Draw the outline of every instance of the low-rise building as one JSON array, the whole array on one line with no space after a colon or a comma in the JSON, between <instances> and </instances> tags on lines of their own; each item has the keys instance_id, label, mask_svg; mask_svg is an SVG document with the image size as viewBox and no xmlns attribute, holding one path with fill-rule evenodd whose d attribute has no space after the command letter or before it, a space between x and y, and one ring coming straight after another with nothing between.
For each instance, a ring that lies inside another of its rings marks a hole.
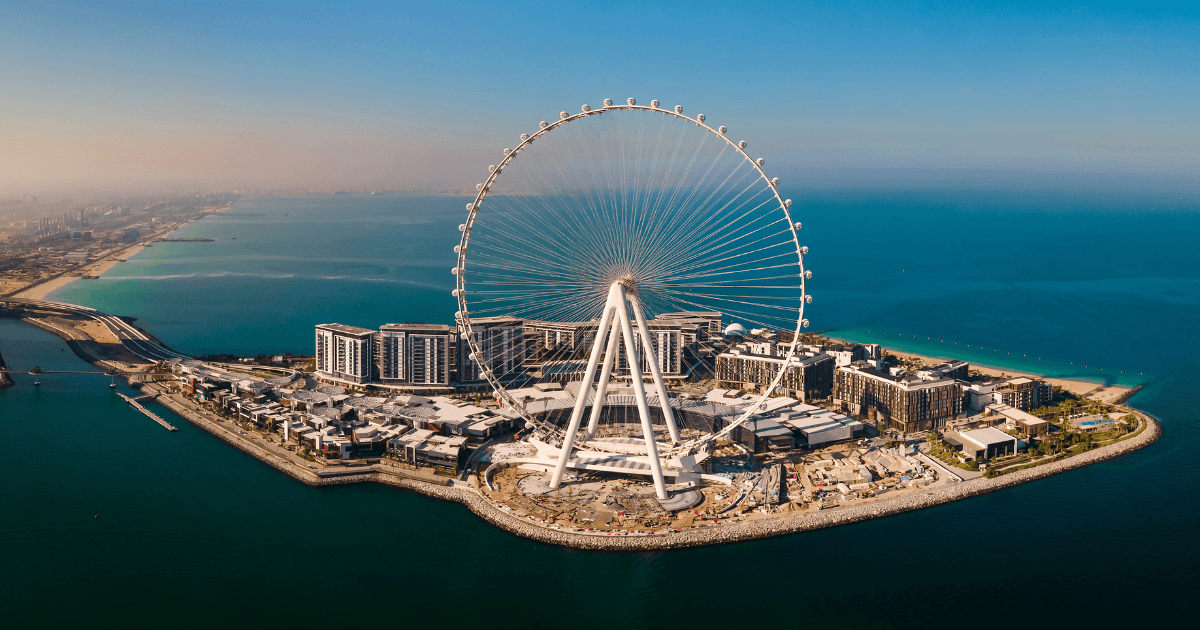
<instances>
[{"instance_id":1,"label":"low-rise building","mask_svg":"<svg viewBox=\"0 0 1200 630\"><path fill-rule=\"evenodd\" d=\"M980 429L956 433L948 433L944 440L949 444L962 452L967 459L978 460L988 460L996 457L1015 454L1019 446L1019 441L1014 437L995 428L988 427Z\"/></svg>"},{"instance_id":2,"label":"low-rise building","mask_svg":"<svg viewBox=\"0 0 1200 630\"><path fill-rule=\"evenodd\" d=\"M387 452L401 461L416 466L432 466L457 471L462 462L467 438L460 436L449 437L438 435L430 430L417 430L387 441Z\"/></svg>"},{"instance_id":3,"label":"low-rise building","mask_svg":"<svg viewBox=\"0 0 1200 630\"><path fill-rule=\"evenodd\" d=\"M1029 411L1051 403L1054 396L1053 386L1046 382L1026 377L1016 377L996 384L993 395L993 402L1024 411Z\"/></svg>"},{"instance_id":4,"label":"low-rise building","mask_svg":"<svg viewBox=\"0 0 1200 630\"><path fill-rule=\"evenodd\" d=\"M1051 423L1019 409L1003 404L995 403L987 407L988 410L1006 419L1007 424L1031 436L1036 436L1048 432Z\"/></svg>"},{"instance_id":5,"label":"low-rise building","mask_svg":"<svg viewBox=\"0 0 1200 630\"><path fill-rule=\"evenodd\" d=\"M801 435L801 442L811 448L835 442L857 438L863 435L865 428L862 423L824 408L807 405L798 405L780 414L784 425L789 427Z\"/></svg>"}]
</instances>

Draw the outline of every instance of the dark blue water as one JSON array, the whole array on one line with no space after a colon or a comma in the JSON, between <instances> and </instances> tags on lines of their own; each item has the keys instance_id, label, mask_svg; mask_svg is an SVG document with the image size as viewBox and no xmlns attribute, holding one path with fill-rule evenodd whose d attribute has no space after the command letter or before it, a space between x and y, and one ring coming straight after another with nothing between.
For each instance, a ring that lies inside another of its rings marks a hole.
<instances>
[{"instance_id":1,"label":"dark blue water","mask_svg":"<svg viewBox=\"0 0 1200 630\"><path fill-rule=\"evenodd\" d=\"M1179 622L1196 615L1200 494L1194 481L1200 341L1200 259L1191 248L1200 218L1149 195L1111 199L1044 193L795 193L812 250L813 327L901 348L1050 374L1147 385L1132 402L1164 420L1165 437L1147 450L985 497L838 529L699 550L635 556L573 552L531 543L494 530L461 507L382 487L307 489L186 424L172 434L115 400L103 378L46 376L36 392L27 378L0 394L0 426L6 434L0 534L11 543L0 579L4 618L15 626L72 624L212 627L355 627L424 625L498 627L910 627L922 624L1049 627ZM183 228L181 236L220 238L215 244L158 244L100 281L74 283L53 297L141 318L139 323L171 345L192 352L310 351L311 325L324 320L371 326L387 321L448 321L453 246L462 203L457 199L319 198L241 201L230 213ZM10 365L83 366L54 336L0 320L0 349Z\"/></svg>"}]
</instances>

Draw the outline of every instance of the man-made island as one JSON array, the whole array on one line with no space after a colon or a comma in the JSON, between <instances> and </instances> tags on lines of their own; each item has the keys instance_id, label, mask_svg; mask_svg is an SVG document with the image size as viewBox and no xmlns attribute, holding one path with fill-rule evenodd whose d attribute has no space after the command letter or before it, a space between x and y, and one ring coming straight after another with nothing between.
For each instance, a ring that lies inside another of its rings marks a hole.
<instances>
[{"instance_id":1,"label":"man-made island","mask_svg":"<svg viewBox=\"0 0 1200 630\"><path fill-rule=\"evenodd\" d=\"M657 497L646 472L616 456L609 462L573 460L561 487L550 488L554 445L465 370L448 369L431 382L383 383L371 374L351 376L318 356L184 357L125 320L85 308L24 298L0 298L0 314L16 317L66 339L76 353L105 372L124 376L150 398L228 443L304 483L320 486L375 481L462 503L497 527L550 544L597 550L647 550L698 546L804 531L888 515L986 493L1120 455L1153 443L1162 433L1157 420L1123 403L1134 389L1016 374L811 335L781 341L779 332L759 331L725 341L707 377L672 381L673 403L717 425L738 417L760 398L755 362L778 360L773 349L795 342L806 349L791 389L776 392L747 422L684 467L668 468L668 498ZM572 403L581 383L568 379L542 379L513 392L529 412L550 412ZM447 368L461 366L452 326L386 324L381 330L442 338L441 353L424 357L409 351L394 362L440 360ZM329 323L316 332L358 342L365 353L378 347L377 332ZM609 392L611 406L631 398L619 382ZM386 368L387 357L372 355L365 365Z\"/></svg>"}]
</instances>

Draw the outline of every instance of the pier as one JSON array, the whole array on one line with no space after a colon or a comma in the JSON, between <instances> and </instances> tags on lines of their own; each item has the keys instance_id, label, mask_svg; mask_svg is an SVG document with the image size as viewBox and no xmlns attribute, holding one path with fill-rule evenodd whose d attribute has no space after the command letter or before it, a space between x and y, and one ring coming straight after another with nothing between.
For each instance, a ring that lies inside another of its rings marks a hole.
<instances>
[{"instance_id":1,"label":"pier","mask_svg":"<svg viewBox=\"0 0 1200 630\"><path fill-rule=\"evenodd\" d=\"M137 401L147 398L152 396L142 396L137 398L133 398L117 391L117 395L123 398L131 405L155 421L162 426L170 431L177 431L177 427L172 425L156 414L147 409Z\"/></svg>"}]
</instances>

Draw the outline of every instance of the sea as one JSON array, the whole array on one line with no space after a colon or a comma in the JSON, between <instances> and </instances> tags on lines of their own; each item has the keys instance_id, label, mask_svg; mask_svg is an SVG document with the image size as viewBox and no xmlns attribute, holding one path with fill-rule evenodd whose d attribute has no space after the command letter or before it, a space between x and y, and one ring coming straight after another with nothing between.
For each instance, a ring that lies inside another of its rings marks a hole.
<instances>
[{"instance_id":1,"label":"sea","mask_svg":"<svg viewBox=\"0 0 1200 630\"><path fill-rule=\"evenodd\" d=\"M1200 614L1200 486L1196 481L1200 383L1200 259L1195 244L1200 227L1196 198L1126 191L927 189L789 190L809 248L812 330L896 349L1100 384L1143 385L1130 403L1162 419L1161 441L1138 452L996 493L906 514L825 530L706 548L635 554L585 552L546 546L495 529L462 506L379 485L309 488L219 441L151 402L150 407L180 428L170 433L115 397L107 377L85 374L15 375L16 385L0 391L1 539L0 619L5 627L358 628L408 627L549 628L828 628L1161 626ZM374 328L389 322L452 323L452 264L465 197L398 194L253 197L176 231L175 238L212 238L212 242L156 243L97 279L76 281L49 297L137 318L137 324L177 350L192 354L312 353L314 324L336 322ZM11 368L90 369L57 338L13 320L0 319L0 352Z\"/></svg>"}]
</instances>

